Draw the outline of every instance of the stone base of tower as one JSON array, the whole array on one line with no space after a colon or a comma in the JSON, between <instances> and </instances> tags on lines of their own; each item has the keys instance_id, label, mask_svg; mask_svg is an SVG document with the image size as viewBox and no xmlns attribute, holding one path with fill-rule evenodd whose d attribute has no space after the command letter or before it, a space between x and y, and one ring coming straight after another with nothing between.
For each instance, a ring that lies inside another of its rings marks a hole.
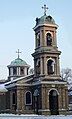
<instances>
[{"instance_id":1,"label":"stone base of tower","mask_svg":"<svg viewBox=\"0 0 72 119\"><path fill-rule=\"evenodd\" d=\"M40 110L38 111L40 115L52 115L51 112L49 109L46 109L46 110ZM68 114L66 109L61 109L58 111L58 114L56 114L56 115L66 115ZM55 115L55 114L54 115Z\"/></svg>"},{"instance_id":2,"label":"stone base of tower","mask_svg":"<svg viewBox=\"0 0 72 119\"><path fill-rule=\"evenodd\" d=\"M64 82L59 80L55 81L57 80L53 81L42 81L40 85L37 86L37 87L39 90L40 91L39 95L38 99L39 97L39 105L38 114L43 115L58 115L62 114L66 115L67 114L68 106L68 91L67 87L66 82Z\"/></svg>"},{"instance_id":3,"label":"stone base of tower","mask_svg":"<svg viewBox=\"0 0 72 119\"><path fill-rule=\"evenodd\" d=\"M59 109L59 115L67 115L67 110L65 109Z\"/></svg>"}]
</instances>

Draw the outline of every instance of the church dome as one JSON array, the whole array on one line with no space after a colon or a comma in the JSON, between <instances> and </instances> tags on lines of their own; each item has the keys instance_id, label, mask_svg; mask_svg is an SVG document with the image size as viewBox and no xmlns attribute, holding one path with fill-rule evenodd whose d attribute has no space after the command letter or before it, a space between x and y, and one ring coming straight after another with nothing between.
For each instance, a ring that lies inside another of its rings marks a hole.
<instances>
[{"instance_id":1,"label":"church dome","mask_svg":"<svg viewBox=\"0 0 72 119\"><path fill-rule=\"evenodd\" d=\"M8 67L15 66L25 66L29 67L29 65L23 60L19 58L18 58L14 60L13 60Z\"/></svg>"},{"instance_id":2,"label":"church dome","mask_svg":"<svg viewBox=\"0 0 72 119\"><path fill-rule=\"evenodd\" d=\"M36 18L36 25L43 24L55 24L55 20L49 15L50 16L44 15L42 17L38 18Z\"/></svg>"}]
</instances>

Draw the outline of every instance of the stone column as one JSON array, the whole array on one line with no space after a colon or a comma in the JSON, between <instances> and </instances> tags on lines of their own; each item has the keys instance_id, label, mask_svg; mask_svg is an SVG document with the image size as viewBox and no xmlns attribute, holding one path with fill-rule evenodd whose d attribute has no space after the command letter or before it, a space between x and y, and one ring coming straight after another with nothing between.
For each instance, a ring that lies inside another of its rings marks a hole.
<instances>
[{"instance_id":1,"label":"stone column","mask_svg":"<svg viewBox=\"0 0 72 119\"><path fill-rule=\"evenodd\" d=\"M26 110L25 109L25 96L24 98L25 94L24 96L25 92L24 89L20 92L22 92L22 111Z\"/></svg>"},{"instance_id":2,"label":"stone column","mask_svg":"<svg viewBox=\"0 0 72 119\"><path fill-rule=\"evenodd\" d=\"M13 68L10 68L10 75L13 76Z\"/></svg>"},{"instance_id":3,"label":"stone column","mask_svg":"<svg viewBox=\"0 0 72 119\"><path fill-rule=\"evenodd\" d=\"M41 56L40 61L40 66L41 76L43 73L43 60Z\"/></svg>"},{"instance_id":4,"label":"stone column","mask_svg":"<svg viewBox=\"0 0 72 119\"><path fill-rule=\"evenodd\" d=\"M56 47L57 47L57 40L56 35L56 31L55 29L53 37L54 41L53 45Z\"/></svg>"},{"instance_id":5,"label":"stone column","mask_svg":"<svg viewBox=\"0 0 72 119\"><path fill-rule=\"evenodd\" d=\"M42 46L42 31L40 29L40 46Z\"/></svg>"},{"instance_id":6,"label":"stone column","mask_svg":"<svg viewBox=\"0 0 72 119\"><path fill-rule=\"evenodd\" d=\"M24 71L25 77L27 74L27 66L26 68L25 66Z\"/></svg>"},{"instance_id":7,"label":"stone column","mask_svg":"<svg viewBox=\"0 0 72 119\"><path fill-rule=\"evenodd\" d=\"M19 67L17 67L17 75L19 75Z\"/></svg>"},{"instance_id":8,"label":"stone column","mask_svg":"<svg viewBox=\"0 0 72 119\"><path fill-rule=\"evenodd\" d=\"M65 89L63 89L63 107L65 110Z\"/></svg>"},{"instance_id":9,"label":"stone column","mask_svg":"<svg viewBox=\"0 0 72 119\"><path fill-rule=\"evenodd\" d=\"M47 98L47 107L49 110L49 92L48 94L49 90L50 89L46 90Z\"/></svg>"},{"instance_id":10,"label":"stone column","mask_svg":"<svg viewBox=\"0 0 72 119\"><path fill-rule=\"evenodd\" d=\"M68 89L66 87L65 92L65 96L66 102L65 100L66 104L65 102L66 108L67 110L68 108L68 103L69 105L68 96Z\"/></svg>"},{"instance_id":11,"label":"stone column","mask_svg":"<svg viewBox=\"0 0 72 119\"><path fill-rule=\"evenodd\" d=\"M59 89L58 101L59 110L63 109L62 108L62 103L61 105L62 100L61 89Z\"/></svg>"},{"instance_id":12,"label":"stone column","mask_svg":"<svg viewBox=\"0 0 72 119\"><path fill-rule=\"evenodd\" d=\"M60 68L59 61L59 57L57 57L57 75L60 75Z\"/></svg>"},{"instance_id":13,"label":"stone column","mask_svg":"<svg viewBox=\"0 0 72 119\"><path fill-rule=\"evenodd\" d=\"M44 27L43 32L43 46L46 46L46 32Z\"/></svg>"},{"instance_id":14,"label":"stone column","mask_svg":"<svg viewBox=\"0 0 72 119\"><path fill-rule=\"evenodd\" d=\"M12 91L10 91L10 110L12 110Z\"/></svg>"},{"instance_id":15,"label":"stone column","mask_svg":"<svg viewBox=\"0 0 72 119\"><path fill-rule=\"evenodd\" d=\"M21 111L22 109L22 99L21 90L19 89L17 89L17 112Z\"/></svg>"},{"instance_id":16,"label":"stone column","mask_svg":"<svg viewBox=\"0 0 72 119\"><path fill-rule=\"evenodd\" d=\"M19 77L20 75L20 67L18 67L19 73Z\"/></svg>"},{"instance_id":17,"label":"stone column","mask_svg":"<svg viewBox=\"0 0 72 119\"><path fill-rule=\"evenodd\" d=\"M46 55L44 58L44 74L47 75L47 66Z\"/></svg>"},{"instance_id":18,"label":"stone column","mask_svg":"<svg viewBox=\"0 0 72 119\"><path fill-rule=\"evenodd\" d=\"M57 71L56 62L55 60L54 69L54 73L56 76L56 69Z\"/></svg>"},{"instance_id":19,"label":"stone column","mask_svg":"<svg viewBox=\"0 0 72 119\"><path fill-rule=\"evenodd\" d=\"M45 97L46 99L45 93L45 89L46 88L42 87L42 110L46 109L45 108Z\"/></svg>"}]
</instances>

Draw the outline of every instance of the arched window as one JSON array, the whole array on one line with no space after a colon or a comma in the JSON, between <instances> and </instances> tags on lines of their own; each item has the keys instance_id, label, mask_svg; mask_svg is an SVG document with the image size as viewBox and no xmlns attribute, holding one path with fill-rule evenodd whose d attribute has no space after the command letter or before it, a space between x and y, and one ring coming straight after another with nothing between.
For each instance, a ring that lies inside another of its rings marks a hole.
<instances>
[{"instance_id":1,"label":"arched window","mask_svg":"<svg viewBox=\"0 0 72 119\"><path fill-rule=\"evenodd\" d=\"M29 90L27 93L26 91L26 105L31 105L32 103L32 94Z\"/></svg>"},{"instance_id":2,"label":"arched window","mask_svg":"<svg viewBox=\"0 0 72 119\"><path fill-rule=\"evenodd\" d=\"M37 42L36 40L37 44L36 42L38 48L40 45L40 33L38 33L36 34L36 38Z\"/></svg>"},{"instance_id":3,"label":"arched window","mask_svg":"<svg viewBox=\"0 0 72 119\"><path fill-rule=\"evenodd\" d=\"M52 37L50 33L47 33L46 36L47 46L52 46Z\"/></svg>"},{"instance_id":4,"label":"arched window","mask_svg":"<svg viewBox=\"0 0 72 119\"><path fill-rule=\"evenodd\" d=\"M48 59L47 66L47 72L49 75L54 73L54 61L50 59L49 61Z\"/></svg>"},{"instance_id":5,"label":"arched window","mask_svg":"<svg viewBox=\"0 0 72 119\"><path fill-rule=\"evenodd\" d=\"M40 74L40 59L37 59L36 64L36 74Z\"/></svg>"}]
</instances>

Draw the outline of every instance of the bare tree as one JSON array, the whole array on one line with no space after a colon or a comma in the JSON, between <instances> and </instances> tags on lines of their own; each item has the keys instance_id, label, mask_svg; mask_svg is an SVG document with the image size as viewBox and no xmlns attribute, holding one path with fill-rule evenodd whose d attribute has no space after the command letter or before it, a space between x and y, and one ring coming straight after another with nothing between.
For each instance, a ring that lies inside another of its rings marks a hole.
<instances>
[{"instance_id":1,"label":"bare tree","mask_svg":"<svg viewBox=\"0 0 72 119\"><path fill-rule=\"evenodd\" d=\"M68 68L64 69L62 69L61 74L62 80L67 81L68 84L72 84L72 69Z\"/></svg>"}]
</instances>

